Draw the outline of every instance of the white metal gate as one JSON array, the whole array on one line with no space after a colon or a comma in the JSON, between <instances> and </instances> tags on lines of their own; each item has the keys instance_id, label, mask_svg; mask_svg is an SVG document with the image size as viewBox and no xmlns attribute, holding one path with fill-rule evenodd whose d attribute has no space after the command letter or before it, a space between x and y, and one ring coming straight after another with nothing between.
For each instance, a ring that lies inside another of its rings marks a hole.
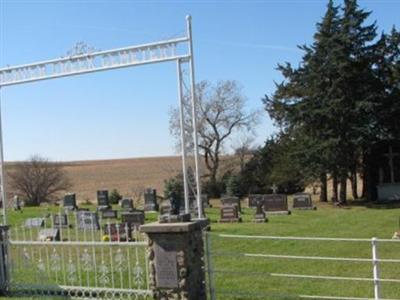
<instances>
[{"instance_id":1,"label":"white metal gate","mask_svg":"<svg viewBox=\"0 0 400 300\"><path fill-rule=\"evenodd\" d=\"M8 235L1 242L1 258L6 258L5 269L0 270L1 279L11 293L37 295L55 295L84 298L125 299L145 299L150 296L146 252L146 243L137 231L133 233L134 239L130 241L122 241L119 235L116 241L102 241L102 230L79 230L75 215L75 223L72 227L60 228L60 241L37 241L38 229L28 228L21 226L12 227ZM203 218L201 199L200 175L196 111L195 85L191 17L186 17L186 35L182 37L146 44L104 51L77 53L65 57L29 64L0 68L0 108L1 106L1 92L5 87L33 82L108 70L165 62L175 62L177 67L178 97L181 109L181 139L182 169L184 178L185 210L189 212L189 199L187 171L187 157L186 148L187 144L193 145L196 184L194 192L197 200L198 218ZM0 110L0 201L2 206L1 225L7 225L7 211L1 118ZM192 142L188 143L184 128L183 103L185 97L190 97L191 113ZM49 221L45 221L45 227L52 227Z\"/></svg>"},{"instance_id":2,"label":"white metal gate","mask_svg":"<svg viewBox=\"0 0 400 300\"><path fill-rule=\"evenodd\" d=\"M62 296L75 298L118 299L150 299L151 293L148 276L147 243L143 235L133 228L130 240L121 237L118 229L114 238L110 239L112 226L107 222L100 220L101 228L89 228L79 229L77 212L68 213L69 221L69 226L59 228L59 241L46 240L42 241L37 240L39 231L48 228L54 228L50 217L45 219L44 227L34 228L27 228L23 225L12 228L9 232L8 242L4 239L8 252L8 292L13 295ZM120 231L129 232L126 224Z\"/></svg>"}]
</instances>

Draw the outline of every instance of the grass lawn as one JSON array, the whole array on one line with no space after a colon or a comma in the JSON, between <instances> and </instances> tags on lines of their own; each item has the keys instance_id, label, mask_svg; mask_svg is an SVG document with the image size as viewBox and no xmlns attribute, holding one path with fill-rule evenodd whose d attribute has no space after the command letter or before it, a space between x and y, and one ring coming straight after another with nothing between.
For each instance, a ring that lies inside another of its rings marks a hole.
<instances>
[{"instance_id":1,"label":"grass lawn","mask_svg":"<svg viewBox=\"0 0 400 300\"><path fill-rule=\"evenodd\" d=\"M251 239L225 238L219 234L292 236L303 237L307 236L319 237L368 238L375 237L389 239L398 228L400 209L369 208L359 205L355 205L344 208L335 208L330 205L323 204L315 211L293 211L291 215L269 216L269 223L253 223L252 218L254 213L253 209L244 208L242 215L243 223L222 224L218 223L219 209L215 207L207 210L207 215L211 221L211 230L209 237L211 248L211 257L214 273L213 279L217 294L217 299L299 299L297 295L305 295L355 297L373 297L373 283L368 281L306 279L271 276L270 274L292 274L372 278L372 262L342 262L311 260L276 259L246 256L243 254L262 254L367 258L371 258L371 249L370 242L303 241L286 241ZM34 216L41 216L45 212L43 208L26 208L23 213L10 212L9 221L11 225L21 225L24 219ZM378 252L380 258L400 259L400 242L379 244ZM400 263L381 263L381 278L400 279ZM382 297L388 299L400 299L400 290L399 283L382 283ZM146 214L146 223L156 219L156 214ZM57 207L49 209L57 212ZM33 299L31 298L14 298L18 299Z\"/></svg>"}]
</instances>

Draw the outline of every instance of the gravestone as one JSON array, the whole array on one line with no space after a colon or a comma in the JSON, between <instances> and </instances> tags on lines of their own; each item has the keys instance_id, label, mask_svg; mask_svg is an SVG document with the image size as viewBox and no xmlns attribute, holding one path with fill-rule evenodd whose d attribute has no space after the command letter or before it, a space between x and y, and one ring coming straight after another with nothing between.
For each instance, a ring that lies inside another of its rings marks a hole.
<instances>
[{"instance_id":1,"label":"gravestone","mask_svg":"<svg viewBox=\"0 0 400 300\"><path fill-rule=\"evenodd\" d=\"M18 195L15 195L13 198L13 209L16 211L21 211L21 209L22 205Z\"/></svg>"},{"instance_id":2,"label":"gravestone","mask_svg":"<svg viewBox=\"0 0 400 300\"><path fill-rule=\"evenodd\" d=\"M133 200L128 198L125 198L120 201L120 206L122 210L126 211L130 211L134 210Z\"/></svg>"},{"instance_id":3,"label":"gravestone","mask_svg":"<svg viewBox=\"0 0 400 300\"><path fill-rule=\"evenodd\" d=\"M91 229L99 230L100 226L99 225L98 217L97 213L92 212L88 211L79 211L77 216L78 220L78 228L84 230L93 230Z\"/></svg>"},{"instance_id":4,"label":"gravestone","mask_svg":"<svg viewBox=\"0 0 400 300\"><path fill-rule=\"evenodd\" d=\"M144 210L147 211L158 211L159 207L157 203L157 196L156 189L149 188L145 190L144 195Z\"/></svg>"},{"instance_id":5,"label":"gravestone","mask_svg":"<svg viewBox=\"0 0 400 300\"><path fill-rule=\"evenodd\" d=\"M316 207L314 205L313 207L312 201L311 194L307 193L296 193L293 197L293 208L296 209L303 209L310 210L314 209L315 211Z\"/></svg>"},{"instance_id":6,"label":"gravestone","mask_svg":"<svg viewBox=\"0 0 400 300\"><path fill-rule=\"evenodd\" d=\"M42 229L39 231L38 238L39 241L60 241L60 234L59 229L55 228L48 228L46 229Z\"/></svg>"},{"instance_id":7,"label":"gravestone","mask_svg":"<svg viewBox=\"0 0 400 300\"><path fill-rule=\"evenodd\" d=\"M67 214L63 213L61 214L54 214L53 217L52 222L53 228L65 228L69 226L68 218Z\"/></svg>"},{"instance_id":8,"label":"gravestone","mask_svg":"<svg viewBox=\"0 0 400 300\"><path fill-rule=\"evenodd\" d=\"M98 190L97 193L97 208L99 211L104 210L111 208L109 201L109 197L108 190Z\"/></svg>"},{"instance_id":9,"label":"gravestone","mask_svg":"<svg viewBox=\"0 0 400 300\"><path fill-rule=\"evenodd\" d=\"M171 209L171 203L169 199L166 199L162 201L160 206L159 209L159 214L161 215L165 215L170 213Z\"/></svg>"},{"instance_id":10,"label":"gravestone","mask_svg":"<svg viewBox=\"0 0 400 300\"><path fill-rule=\"evenodd\" d=\"M264 199L264 195L260 194L250 194L248 197L248 206L249 208L253 208L257 207L257 202L259 201L263 201Z\"/></svg>"},{"instance_id":11,"label":"gravestone","mask_svg":"<svg viewBox=\"0 0 400 300\"><path fill-rule=\"evenodd\" d=\"M240 199L238 197L232 196L223 196L221 199L222 206L227 206L231 205L232 206L236 206L238 207L238 211L241 212L241 206Z\"/></svg>"},{"instance_id":12,"label":"gravestone","mask_svg":"<svg viewBox=\"0 0 400 300\"><path fill-rule=\"evenodd\" d=\"M105 224L103 228L103 231L105 235L109 237L110 241L127 241L131 240L132 232L132 231L129 225L125 223L121 223L123 224Z\"/></svg>"},{"instance_id":13,"label":"gravestone","mask_svg":"<svg viewBox=\"0 0 400 300\"><path fill-rule=\"evenodd\" d=\"M25 227L28 228L32 228L43 227L45 223L45 219L43 218L27 218L25 222Z\"/></svg>"},{"instance_id":14,"label":"gravestone","mask_svg":"<svg viewBox=\"0 0 400 300\"><path fill-rule=\"evenodd\" d=\"M102 215L102 218L105 219L117 219L118 217L118 212L117 210L113 210L109 209L107 210L103 210L101 211Z\"/></svg>"},{"instance_id":15,"label":"gravestone","mask_svg":"<svg viewBox=\"0 0 400 300\"><path fill-rule=\"evenodd\" d=\"M265 202L261 199L259 199L256 204L256 210L254 218L254 222L259 223L267 222L268 220L266 217L266 215L263 209L264 203Z\"/></svg>"},{"instance_id":16,"label":"gravestone","mask_svg":"<svg viewBox=\"0 0 400 300\"><path fill-rule=\"evenodd\" d=\"M63 207L70 210L74 210L77 209L76 198L76 194L74 193L69 193L64 196L63 205Z\"/></svg>"},{"instance_id":17,"label":"gravestone","mask_svg":"<svg viewBox=\"0 0 400 300\"><path fill-rule=\"evenodd\" d=\"M123 223L127 223L131 229L135 228L138 229L140 225L143 225L145 220L145 216L144 211L135 211L131 212L123 212L121 215L121 222Z\"/></svg>"},{"instance_id":18,"label":"gravestone","mask_svg":"<svg viewBox=\"0 0 400 300\"><path fill-rule=\"evenodd\" d=\"M163 204L160 210L160 214L158 220L159 223L168 223L185 222L189 222L191 218L191 217L190 213L186 213L181 211L182 205L183 200L173 191L168 193L168 199L163 201Z\"/></svg>"},{"instance_id":19,"label":"gravestone","mask_svg":"<svg viewBox=\"0 0 400 300\"><path fill-rule=\"evenodd\" d=\"M225 205L220 208L220 218L219 222L240 222L242 221L240 216L239 215L238 206L236 205Z\"/></svg>"},{"instance_id":20,"label":"gravestone","mask_svg":"<svg viewBox=\"0 0 400 300\"><path fill-rule=\"evenodd\" d=\"M288 208L287 196L284 194L266 194L268 195L264 195L264 211L269 213L270 214L289 214L291 213L289 209Z\"/></svg>"}]
</instances>

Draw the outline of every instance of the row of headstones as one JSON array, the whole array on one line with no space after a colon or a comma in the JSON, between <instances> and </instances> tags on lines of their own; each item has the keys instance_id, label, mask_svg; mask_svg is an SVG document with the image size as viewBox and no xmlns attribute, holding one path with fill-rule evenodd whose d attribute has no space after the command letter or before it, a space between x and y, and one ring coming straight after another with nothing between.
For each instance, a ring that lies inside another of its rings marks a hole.
<instances>
[{"instance_id":1,"label":"row of headstones","mask_svg":"<svg viewBox=\"0 0 400 300\"><path fill-rule=\"evenodd\" d=\"M150 188L145 190L144 195L145 202L144 205L144 210L149 211L158 210L157 199L157 194L155 189ZM110 209L111 207L108 190L97 190L97 209L100 211ZM64 196L63 204L64 208L74 210L78 209L76 198L76 193L69 193ZM133 210L134 208L133 204L133 200L129 198L123 198L120 202L120 207L124 210Z\"/></svg>"},{"instance_id":2,"label":"row of headstones","mask_svg":"<svg viewBox=\"0 0 400 300\"><path fill-rule=\"evenodd\" d=\"M270 214L292 214L288 206L287 195L283 194L259 194L257 195L249 195L248 200L249 198L248 206L256 208L254 219L255 222L267 222L266 212ZM240 212L241 214L241 203L239 197L222 197L221 200L222 205L220 211L220 222L241 222ZM307 193L296 193L293 198L293 209L317 209L312 203L311 195Z\"/></svg>"},{"instance_id":3,"label":"row of headstones","mask_svg":"<svg viewBox=\"0 0 400 300\"><path fill-rule=\"evenodd\" d=\"M105 235L110 239L114 241L117 240L130 240L132 230L137 229L140 225L144 224L145 218L144 211L135 210L137 211L129 211L121 213L121 223L109 223L104 226L103 230ZM39 230L38 240L43 241L49 240L54 241L58 241L60 238L60 230L63 228L71 228L72 226L69 220L68 214L64 213L52 215L52 227ZM77 228L81 230L100 230L100 225L99 218L97 212L91 212L87 210L80 210L76 212L77 224ZM30 218L25 221L25 228L40 228L45 226L45 218ZM103 217L109 212L105 209L102 213ZM116 214L112 216L116 218Z\"/></svg>"}]
</instances>

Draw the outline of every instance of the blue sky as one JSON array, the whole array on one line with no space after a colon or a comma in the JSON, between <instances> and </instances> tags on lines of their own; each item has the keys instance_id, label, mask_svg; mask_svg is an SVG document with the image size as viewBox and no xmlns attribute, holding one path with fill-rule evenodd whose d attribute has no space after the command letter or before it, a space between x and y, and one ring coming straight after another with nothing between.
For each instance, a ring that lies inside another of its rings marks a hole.
<instances>
[{"instance_id":1,"label":"blue sky","mask_svg":"<svg viewBox=\"0 0 400 300\"><path fill-rule=\"evenodd\" d=\"M274 91L274 82L282 79L275 69L277 63L288 61L296 64L302 56L296 45L310 42L315 29L315 24L324 15L327 0L289 1L146 1L34 1L0 0L0 66L28 63L63 56L79 41L84 41L90 46L104 50L160 40L183 35L185 28L185 15L191 14L193 18L193 27L196 73L197 81L206 79L212 82L228 79L238 80L244 87L244 93L248 99L248 109L262 109L261 97ZM79 160L170 155L174 153L174 143L168 131L168 110L178 102L175 63L160 64L66 78L4 88L2 92L2 109L5 156L6 160L22 160L37 152L54 160ZM373 11L371 20L378 20L379 30L388 31L394 24L400 28L400 1L367 1L360 1L360 6ZM273 125L264 112L261 123L257 130L257 144L262 144L274 131Z\"/></svg>"}]
</instances>

